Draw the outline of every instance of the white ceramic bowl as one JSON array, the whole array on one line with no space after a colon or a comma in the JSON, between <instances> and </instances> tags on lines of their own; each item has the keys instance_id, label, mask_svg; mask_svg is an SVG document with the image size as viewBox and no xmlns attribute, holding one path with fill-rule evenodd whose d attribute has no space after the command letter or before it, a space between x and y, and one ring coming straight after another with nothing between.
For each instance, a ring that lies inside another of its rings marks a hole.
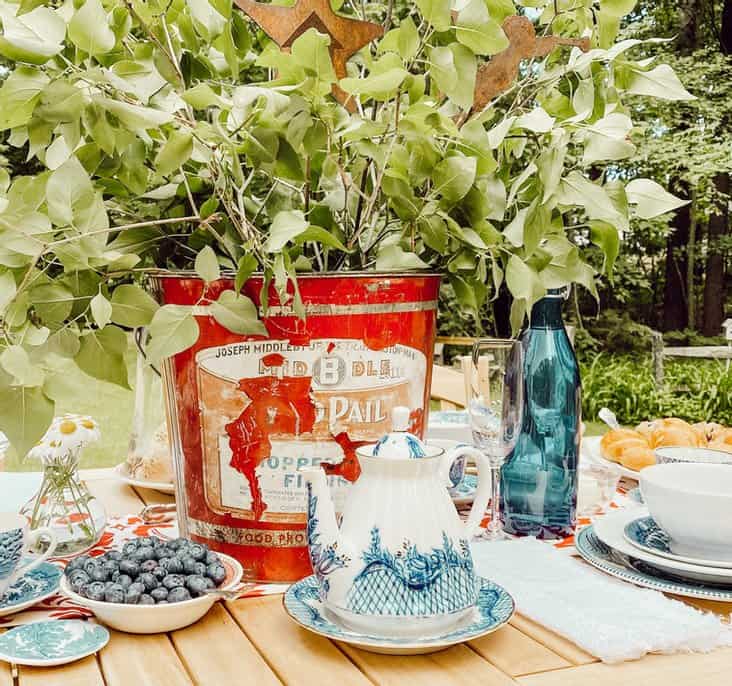
<instances>
[{"instance_id":1,"label":"white ceramic bowl","mask_svg":"<svg viewBox=\"0 0 732 686\"><path fill-rule=\"evenodd\" d=\"M640 474L640 487L644 501L656 522L670 535L672 552L692 557L732 560L732 470L728 465L710 464L676 463L655 465L645 468Z\"/></svg>"},{"instance_id":2,"label":"white ceramic bowl","mask_svg":"<svg viewBox=\"0 0 732 686\"><path fill-rule=\"evenodd\" d=\"M75 602L90 609L100 621L114 629L130 633L143 634L163 633L186 627L202 618L218 599L216 596L206 595L183 602L159 605L130 605L119 603L111 603L91 600L76 593L70 588L66 575L61 578L60 588L63 593ZM235 588L242 578L243 571L239 562L227 555L217 552L226 569L227 575L223 583L219 588L227 590Z\"/></svg>"},{"instance_id":3,"label":"white ceramic bowl","mask_svg":"<svg viewBox=\"0 0 732 686\"><path fill-rule=\"evenodd\" d=\"M684 447L661 447L654 451L658 464L683 463L712 464L732 464L732 454L724 451L706 448Z\"/></svg>"}]
</instances>

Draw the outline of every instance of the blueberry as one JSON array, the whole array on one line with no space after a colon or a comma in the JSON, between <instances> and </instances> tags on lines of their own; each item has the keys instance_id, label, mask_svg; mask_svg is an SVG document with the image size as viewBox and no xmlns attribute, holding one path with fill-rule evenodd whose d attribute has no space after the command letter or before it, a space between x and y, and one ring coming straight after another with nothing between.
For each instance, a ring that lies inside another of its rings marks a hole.
<instances>
[{"instance_id":1,"label":"blueberry","mask_svg":"<svg viewBox=\"0 0 732 686\"><path fill-rule=\"evenodd\" d=\"M152 590L150 593L151 597L158 603L163 600L166 600L168 595L168 589L161 586Z\"/></svg>"},{"instance_id":2,"label":"blueberry","mask_svg":"<svg viewBox=\"0 0 732 686\"><path fill-rule=\"evenodd\" d=\"M158 565L157 561L153 559L148 559L140 564L140 573L145 573L154 571Z\"/></svg>"},{"instance_id":3,"label":"blueberry","mask_svg":"<svg viewBox=\"0 0 732 686\"><path fill-rule=\"evenodd\" d=\"M169 604L167 599L163 599L165 600L160 600L156 602L156 605Z\"/></svg>"},{"instance_id":4,"label":"blueberry","mask_svg":"<svg viewBox=\"0 0 732 686\"><path fill-rule=\"evenodd\" d=\"M114 573L119 571L119 563L113 560L109 560L104 562L103 562L101 566L103 570L107 573L107 576L111 578Z\"/></svg>"},{"instance_id":5,"label":"blueberry","mask_svg":"<svg viewBox=\"0 0 732 686\"><path fill-rule=\"evenodd\" d=\"M138 537L136 540L138 547L147 546L153 547L151 541L149 537L144 536L142 537Z\"/></svg>"},{"instance_id":6,"label":"blueberry","mask_svg":"<svg viewBox=\"0 0 732 686\"><path fill-rule=\"evenodd\" d=\"M125 604L137 604L141 596L144 592L145 588L142 584L138 583L133 583L126 589L125 596Z\"/></svg>"},{"instance_id":7,"label":"blueberry","mask_svg":"<svg viewBox=\"0 0 732 686\"><path fill-rule=\"evenodd\" d=\"M176 557L172 557L170 558L164 558L168 561L164 564L161 564L162 567L168 570L169 573L174 574L184 574L184 568L183 563L180 558Z\"/></svg>"},{"instance_id":8,"label":"blueberry","mask_svg":"<svg viewBox=\"0 0 732 686\"><path fill-rule=\"evenodd\" d=\"M162 559L166 559L170 557L174 554L174 551L167 546L162 545L154 548L154 559L159 561Z\"/></svg>"},{"instance_id":9,"label":"blueberry","mask_svg":"<svg viewBox=\"0 0 732 686\"><path fill-rule=\"evenodd\" d=\"M72 571L79 570L83 570L85 563L91 559L89 555L82 555L70 561L65 570L68 576Z\"/></svg>"},{"instance_id":10,"label":"blueberry","mask_svg":"<svg viewBox=\"0 0 732 686\"><path fill-rule=\"evenodd\" d=\"M81 569L76 569L69 578L69 584L72 590L79 593L81 588L90 582L89 576Z\"/></svg>"},{"instance_id":11,"label":"blueberry","mask_svg":"<svg viewBox=\"0 0 732 686\"><path fill-rule=\"evenodd\" d=\"M105 594L105 585L101 582L91 582L82 588L83 595L91 600L98 601L103 601Z\"/></svg>"},{"instance_id":12,"label":"blueberry","mask_svg":"<svg viewBox=\"0 0 732 686\"><path fill-rule=\"evenodd\" d=\"M107 590L111 587L116 585L116 583L115 582L111 580L107 580L104 584L105 586L105 590Z\"/></svg>"},{"instance_id":13,"label":"blueberry","mask_svg":"<svg viewBox=\"0 0 732 686\"><path fill-rule=\"evenodd\" d=\"M86 560L83 567L84 571L90 574L92 569L101 567L101 564L99 560L95 558L91 558Z\"/></svg>"},{"instance_id":14,"label":"blueberry","mask_svg":"<svg viewBox=\"0 0 732 686\"><path fill-rule=\"evenodd\" d=\"M126 593L124 588L118 584L113 584L105 590L104 599L106 602L115 603L123 603L125 600Z\"/></svg>"},{"instance_id":15,"label":"blueberry","mask_svg":"<svg viewBox=\"0 0 732 686\"><path fill-rule=\"evenodd\" d=\"M212 564L207 567L206 571L206 575L213 580L217 587L219 585L225 580L226 576L226 571L225 567L221 564Z\"/></svg>"},{"instance_id":16,"label":"blueberry","mask_svg":"<svg viewBox=\"0 0 732 686\"><path fill-rule=\"evenodd\" d=\"M192 575L187 577L186 582L186 587L194 598L203 594L207 587L206 582L204 577L199 575Z\"/></svg>"},{"instance_id":17,"label":"blueberry","mask_svg":"<svg viewBox=\"0 0 732 686\"><path fill-rule=\"evenodd\" d=\"M178 574L170 574L163 578L162 584L165 588L169 590L173 589L173 588L185 586L185 579L182 575Z\"/></svg>"},{"instance_id":18,"label":"blueberry","mask_svg":"<svg viewBox=\"0 0 732 686\"><path fill-rule=\"evenodd\" d=\"M195 566L194 571L193 573L197 575L204 576L207 574L207 565L203 562L197 562Z\"/></svg>"},{"instance_id":19,"label":"blueberry","mask_svg":"<svg viewBox=\"0 0 732 686\"><path fill-rule=\"evenodd\" d=\"M137 602L138 605L155 605L155 601L150 595L146 594L142 594Z\"/></svg>"},{"instance_id":20,"label":"blueberry","mask_svg":"<svg viewBox=\"0 0 732 686\"><path fill-rule=\"evenodd\" d=\"M119 562L123 559L123 555L120 551L112 550L106 553L105 556L108 560Z\"/></svg>"},{"instance_id":21,"label":"blueberry","mask_svg":"<svg viewBox=\"0 0 732 686\"><path fill-rule=\"evenodd\" d=\"M148 544L154 548L163 545L163 540L155 536L150 536L148 540Z\"/></svg>"},{"instance_id":22,"label":"blueberry","mask_svg":"<svg viewBox=\"0 0 732 686\"><path fill-rule=\"evenodd\" d=\"M197 561L191 557L187 555L187 556L182 558L183 569L186 574L196 574L196 567Z\"/></svg>"},{"instance_id":23,"label":"blueberry","mask_svg":"<svg viewBox=\"0 0 732 686\"><path fill-rule=\"evenodd\" d=\"M220 558L216 553L212 551L207 551L205 559L205 563L208 565L213 564L220 563Z\"/></svg>"},{"instance_id":24,"label":"blueberry","mask_svg":"<svg viewBox=\"0 0 732 686\"><path fill-rule=\"evenodd\" d=\"M138 581L133 581L133 583L128 587L128 591L136 592L139 594L145 593L145 585Z\"/></svg>"},{"instance_id":25,"label":"blueberry","mask_svg":"<svg viewBox=\"0 0 732 686\"><path fill-rule=\"evenodd\" d=\"M143 573L139 575L137 580L144 585L146 591L148 592L155 588L156 588L161 584L158 580L153 574L149 573Z\"/></svg>"},{"instance_id":26,"label":"blueberry","mask_svg":"<svg viewBox=\"0 0 732 686\"><path fill-rule=\"evenodd\" d=\"M130 557L131 559L141 563L147 560L153 559L154 553L154 549L150 546L140 546Z\"/></svg>"},{"instance_id":27,"label":"blueberry","mask_svg":"<svg viewBox=\"0 0 732 686\"><path fill-rule=\"evenodd\" d=\"M128 575L124 574L119 574L115 580L117 584L121 586L125 589L129 588L133 582L132 578Z\"/></svg>"},{"instance_id":28,"label":"blueberry","mask_svg":"<svg viewBox=\"0 0 732 686\"><path fill-rule=\"evenodd\" d=\"M123 556L130 556L136 551L138 546L136 541L130 541L125 543L122 549Z\"/></svg>"},{"instance_id":29,"label":"blueberry","mask_svg":"<svg viewBox=\"0 0 732 686\"><path fill-rule=\"evenodd\" d=\"M166 577L164 576L167 576L169 572L165 568L158 566L152 572L155 577L160 581Z\"/></svg>"},{"instance_id":30,"label":"blueberry","mask_svg":"<svg viewBox=\"0 0 732 686\"><path fill-rule=\"evenodd\" d=\"M184 538L178 538L168 542L168 546L174 550L178 549L182 546L187 544L187 540Z\"/></svg>"},{"instance_id":31,"label":"blueberry","mask_svg":"<svg viewBox=\"0 0 732 686\"><path fill-rule=\"evenodd\" d=\"M107 580L109 575L107 571L101 566L92 567L88 573L89 576L92 581L103 582Z\"/></svg>"},{"instance_id":32,"label":"blueberry","mask_svg":"<svg viewBox=\"0 0 732 686\"><path fill-rule=\"evenodd\" d=\"M119 565L119 570L122 574L126 574L133 578L135 578L140 572L139 565L136 561L127 559L121 561Z\"/></svg>"},{"instance_id":33,"label":"blueberry","mask_svg":"<svg viewBox=\"0 0 732 686\"><path fill-rule=\"evenodd\" d=\"M189 555L196 561L203 561L206 556L206 550L201 545L197 544L192 544L188 549Z\"/></svg>"},{"instance_id":34,"label":"blueberry","mask_svg":"<svg viewBox=\"0 0 732 686\"><path fill-rule=\"evenodd\" d=\"M191 595L187 589L183 587L177 587L169 591L167 599L168 602L171 603L179 602L191 599Z\"/></svg>"}]
</instances>

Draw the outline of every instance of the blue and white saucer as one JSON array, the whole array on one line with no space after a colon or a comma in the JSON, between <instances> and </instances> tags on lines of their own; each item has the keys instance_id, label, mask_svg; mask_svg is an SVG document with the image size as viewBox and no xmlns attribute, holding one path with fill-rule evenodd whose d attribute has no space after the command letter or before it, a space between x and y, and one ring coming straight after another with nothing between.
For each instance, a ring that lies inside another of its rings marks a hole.
<instances>
[{"instance_id":1,"label":"blue and white saucer","mask_svg":"<svg viewBox=\"0 0 732 686\"><path fill-rule=\"evenodd\" d=\"M57 566L50 563L44 562L14 582L0 599L0 617L16 613L21 611L49 597L57 592L62 574L62 570ZM25 557L21 563L27 564L32 558Z\"/></svg>"},{"instance_id":2,"label":"blue and white saucer","mask_svg":"<svg viewBox=\"0 0 732 686\"><path fill-rule=\"evenodd\" d=\"M640 487L636 487L627 492L627 496L630 501L636 504L644 504L644 502Z\"/></svg>"},{"instance_id":3,"label":"blue and white saucer","mask_svg":"<svg viewBox=\"0 0 732 686\"><path fill-rule=\"evenodd\" d=\"M81 659L98 651L106 645L110 637L108 630L102 626L81 620L50 620L30 623L16 627L0 635L0 660L20 665L47 667L64 664Z\"/></svg>"},{"instance_id":4,"label":"blue and white saucer","mask_svg":"<svg viewBox=\"0 0 732 686\"><path fill-rule=\"evenodd\" d=\"M477 475L466 473L458 484L453 488L449 489L452 500L457 505L467 505L473 502L477 490L478 480Z\"/></svg>"},{"instance_id":5,"label":"blue and white saucer","mask_svg":"<svg viewBox=\"0 0 732 686\"><path fill-rule=\"evenodd\" d=\"M648 588L680 596L732 603L732 585L722 586L689 579L665 570L663 571L644 561L625 554L603 543L594 532L594 525L589 525L581 530L575 538L575 548L582 558L593 566L615 577L642 587Z\"/></svg>"},{"instance_id":6,"label":"blue and white saucer","mask_svg":"<svg viewBox=\"0 0 732 686\"><path fill-rule=\"evenodd\" d=\"M672 544L669 536L655 521L651 516L642 516L628 523L624 529L624 536L627 541L637 548L661 557L679 562L724 569L732 569L732 561L726 561L707 558L692 557L675 553L672 548Z\"/></svg>"},{"instance_id":7,"label":"blue and white saucer","mask_svg":"<svg viewBox=\"0 0 732 686\"><path fill-rule=\"evenodd\" d=\"M474 610L457 629L443 635L420 639L390 638L365 634L344 628L334 616L326 610L320 600L318 581L314 575L293 584L284 595L283 604L290 617L304 628L327 638L349 644L366 651L385 654L402 655L424 654L443 650L460 643L478 638L496 630L508 622L514 611L514 600L501 586L479 576L481 587Z\"/></svg>"}]
</instances>

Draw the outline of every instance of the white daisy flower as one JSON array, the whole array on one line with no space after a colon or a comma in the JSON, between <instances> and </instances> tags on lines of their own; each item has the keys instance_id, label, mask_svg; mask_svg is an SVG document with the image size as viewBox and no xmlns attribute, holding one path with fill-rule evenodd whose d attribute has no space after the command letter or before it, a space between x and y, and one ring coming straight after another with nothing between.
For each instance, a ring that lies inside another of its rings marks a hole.
<instances>
[{"instance_id":1,"label":"white daisy flower","mask_svg":"<svg viewBox=\"0 0 732 686\"><path fill-rule=\"evenodd\" d=\"M101 434L97 422L90 416L71 414L67 414L55 418L46 433L36 446L29 451L28 458L37 459L46 464L66 459L76 459L81 449L86 446L99 440Z\"/></svg>"}]
</instances>

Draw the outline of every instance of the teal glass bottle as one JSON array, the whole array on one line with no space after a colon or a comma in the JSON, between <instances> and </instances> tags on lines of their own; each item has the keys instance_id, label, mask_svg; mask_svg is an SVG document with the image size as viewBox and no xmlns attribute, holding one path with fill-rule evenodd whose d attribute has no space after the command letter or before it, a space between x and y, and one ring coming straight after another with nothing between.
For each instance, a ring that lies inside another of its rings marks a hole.
<instances>
[{"instance_id":1,"label":"teal glass bottle","mask_svg":"<svg viewBox=\"0 0 732 686\"><path fill-rule=\"evenodd\" d=\"M562 538L575 533L581 412L581 389L578 363L562 319L563 291L551 290L532 309L530 324L521 337L524 356L524 395L521 431L514 449L503 466L501 481L501 516L506 533L514 535L528 535L543 539Z\"/></svg>"}]
</instances>

